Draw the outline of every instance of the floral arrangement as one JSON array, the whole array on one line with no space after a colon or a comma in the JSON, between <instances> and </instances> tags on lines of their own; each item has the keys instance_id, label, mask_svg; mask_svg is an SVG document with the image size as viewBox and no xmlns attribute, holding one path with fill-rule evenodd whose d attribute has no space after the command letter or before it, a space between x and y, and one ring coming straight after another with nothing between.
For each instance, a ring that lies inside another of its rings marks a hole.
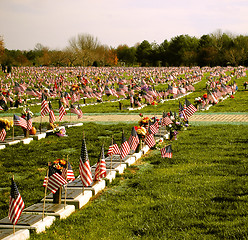
<instances>
[{"instance_id":1,"label":"floral arrangement","mask_svg":"<svg viewBox=\"0 0 248 240\"><path fill-rule=\"evenodd\" d=\"M52 167L58 170L63 170L61 169L66 168L67 162L66 160L62 159L56 159L56 160L51 163L50 163Z\"/></svg>"},{"instance_id":2,"label":"floral arrangement","mask_svg":"<svg viewBox=\"0 0 248 240\"><path fill-rule=\"evenodd\" d=\"M49 123L47 127L48 130L53 130L58 127L58 124L53 123Z\"/></svg>"},{"instance_id":3,"label":"floral arrangement","mask_svg":"<svg viewBox=\"0 0 248 240\"><path fill-rule=\"evenodd\" d=\"M158 142L157 140L155 147L154 145L154 149L158 149L159 150L165 146L165 143L161 138Z\"/></svg>"},{"instance_id":4,"label":"floral arrangement","mask_svg":"<svg viewBox=\"0 0 248 240\"><path fill-rule=\"evenodd\" d=\"M146 130L145 127L141 126L134 126L135 129L139 137L139 139L144 139L146 134Z\"/></svg>"},{"instance_id":5,"label":"floral arrangement","mask_svg":"<svg viewBox=\"0 0 248 240\"><path fill-rule=\"evenodd\" d=\"M63 126L59 128L55 128L53 131L57 136L62 137L67 136L66 133L65 127Z\"/></svg>"},{"instance_id":6,"label":"floral arrangement","mask_svg":"<svg viewBox=\"0 0 248 240\"><path fill-rule=\"evenodd\" d=\"M171 117L171 119L173 123L170 124L166 126L166 130L170 133L170 139L172 139L174 137L175 140L177 140L177 136L179 131L182 130L186 130L189 125L187 121L185 121L182 115L179 116ZM168 115L169 116L170 116L169 112Z\"/></svg>"},{"instance_id":7,"label":"floral arrangement","mask_svg":"<svg viewBox=\"0 0 248 240\"><path fill-rule=\"evenodd\" d=\"M150 119L149 117L144 117L143 114L140 113L139 115L141 118L138 123L139 123L140 126L145 126L149 123Z\"/></svg>"},{"instance_id":8,"label":"floral arrangement","mask_svg":"<svg viewBox=\"0 0 248 240\"><path fill-rule=\"evenodd\" d=\"M11 127L13 127L13 121L8 121L10 120L0 118L0 129L4 129L3 128L7 131L10 130Z\"/></svg>"}]
</instances>

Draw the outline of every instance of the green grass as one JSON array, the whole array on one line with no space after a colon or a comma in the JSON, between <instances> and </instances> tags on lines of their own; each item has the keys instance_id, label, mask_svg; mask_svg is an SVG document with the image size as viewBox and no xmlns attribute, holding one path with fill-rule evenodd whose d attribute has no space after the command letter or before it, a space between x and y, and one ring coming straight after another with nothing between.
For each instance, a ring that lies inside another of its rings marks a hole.
<instances>
[{"instance_id":1,"label":"green grass","mask_svg":"<svg viewBox=\"0 0 248 240\"><path fill-rule=\"evenodd\" d=\"M27 145L20 144L9 146L4 149L0 150L0 157L1 161L0 166L0 174L2 178L0 185L0 219L8 215L8 206L10 187L10 178L14 175L18 188L21 193L26 205L29 206L40 201L44 195L44 188L42 187L42 183L46 174L47 165L49 161L53 161L59 158L66 158L68 156L74 170L76 176L79 174L78 167L82 141L83 131L85 134L86 142L91 166L97 162L101 148L101 146L104 142L106 154L113 135L117 143L120 145L121 141L122 128L125 132L126 139L128 138L131 132L132 125L124 124L117 124L107 125L103 127L90 122L81 127L69 128L67 132L68 137L60 138L56 136L50 136L44 139L37 141L33 141Z\"/></svg>"},{"instance_id":2,"label":"green grass","mask_svg":"<svg viewBox=\"0 0 248 240\"><path fill-rule=\"evenodd\" d=\"M142 164L130 168L101 194L82 209L77 211L65 220L57 221L44 234L32 235L31 239L247 239L248 224L248 194L247 175L248 165L246 160L248 156L247 139L248 130L246 126L240 125L213 125L208 127L192 126L189 130L179 133L177 141L172 141L173 153L173 159L161 159L159 150L154 150L142 158Z\"/></svg>"}]
</instances>

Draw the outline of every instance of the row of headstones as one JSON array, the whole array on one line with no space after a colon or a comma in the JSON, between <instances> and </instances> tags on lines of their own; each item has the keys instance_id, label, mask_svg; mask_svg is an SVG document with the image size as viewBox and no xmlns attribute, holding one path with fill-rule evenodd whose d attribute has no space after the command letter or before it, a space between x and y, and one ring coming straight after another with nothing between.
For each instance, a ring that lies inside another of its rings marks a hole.
<instances>
[{"instance_id":1,"label":"row of headstones","mask_svg":"<svg viewBox=\"0 0 248 240\"><path fill-rule=\"evenodd\" d=\"M61 190L61 199L60 203L53 203L54 199L52 193L46 196L45 202L43 198L41 202L25 208L18 222L15 226L16 231L13 235L13 227L7 217L0 220L0 239L9 240L20 240L29 239L31 230L37 233L45 231L45 229L52 225L56 218L62 219L66 218L73 213L75 209L79 209L86 205L92 197L102 191L106 187L106 183L111 182L115 179L117 174L122 174L127 166L134 164L143 155L149 151L149 147L145 144L138 153L137 152L130 154L123 159L120 158L120 155L115 155L111 157L106 157L106 170L107 174L105 179L98 181L94 181L89 187L84 187L79 176L76 179ZM169 139L169 134L161 134L154 137L158 141L165 139L163 138ZM96 164L91 167L93 178L96 167Z\"/></svg>"},{"instance_id":2,"label":"row of headstones","mask_svg":"<svg viewBox=\"0 0 248 240\"><path fill-rule=\"evenodd\" d=\"M0 142L0 149L4 149L7 146L14 145L19 143L28 144L32 141L35 140L39 140L46 137L47 136L51 134L53 134L53 130L47 130L43 129L40 134L38 132L34 135L29 135L29 137L17 136L13 137L15 138L9 137L11 138L6 138L4 142ZM84 124L82 123L75 123L73 124L64 124L58 128L66 127L68 128L76 126L81 126Z\"/></svg>"}]
</instances>

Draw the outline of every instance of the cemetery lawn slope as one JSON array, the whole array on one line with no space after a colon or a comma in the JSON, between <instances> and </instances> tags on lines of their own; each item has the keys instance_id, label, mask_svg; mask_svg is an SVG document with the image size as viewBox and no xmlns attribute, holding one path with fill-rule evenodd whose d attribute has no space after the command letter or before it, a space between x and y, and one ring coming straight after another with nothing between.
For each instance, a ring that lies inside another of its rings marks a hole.
<instances>
[{"instance_id":1,"label":"cemetery lawn slope","mask_svg":"<svg viewBox=\"0 0 248 240\"><path fill-rule=\"evenodd\" d=\"M153 150L143 157L141 163L127 169L124 175L118 178L101 194L83 208L64 220L58 221L44 233L39 235L33 234L30 239L248 239L248 195L247 174L248 166L247 159L248 155L247 142L248 129L246 125L211 125L207 126L192 126L186 131L178 133L178 140L172 142L173 159L162 159L159 150Z\"/></svg>"}]
</instances>

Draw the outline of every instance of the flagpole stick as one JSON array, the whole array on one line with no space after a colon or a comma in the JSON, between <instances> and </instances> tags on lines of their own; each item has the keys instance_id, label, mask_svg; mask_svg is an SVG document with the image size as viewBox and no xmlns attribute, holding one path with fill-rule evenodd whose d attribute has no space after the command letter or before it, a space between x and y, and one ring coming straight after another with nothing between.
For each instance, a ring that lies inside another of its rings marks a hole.
<instances>
[{"instance_id":1,"label":"flagpole stick","mask_svg":"<svg viewBox=\"0 0 248 240\"><path fill-rule=\"evenodd\" d=\"M120 154L120 164L122 164L122 159ZM122 134L124 135L124 130L123 128ZM121 148L121 152L122 154L122 150ZM122 149L122 146L121 147Z\"/></svg>"},{"instance_id":2,"label":"flagpole stick","mask_svg":"<svg viewBox=\"0 0 248 240\"><path fill-rule=\"evenodd\" d=\"M111 159L110 170L110 174L111 176L112 168L112 155L114 154L111 154L110 161ZM113 144L113 134L112 136L112 146Z\"/></svg>"},{"instance_id":3,"label":"flagpole stick","mask_svg":"<svg viewBox=\"0 0 248 240\"><path fill-rule=\"evenodd\" d=\"M66 208L66 204L67 190L67 185L66 183L65 190L65 197L64 204L64 208ZM65 178L66 176L66 180L67 182L67 178L68 166L68 156L67 154L67 158L66 169L66 173Z\"/></svg>"},{"instance_id":4,"label":"flagpole stick","mask_svg":"<svg viewBox=\"0 0 248 240\"><path fill-rule=\"evenodd\" d=\"M44 199L43 205L42 220L43 222L45 209L45 204L47 191L48 179L48 175L49 169L47 169L46 180L45 194Z\"/></svg>"},{"instance_id":5,"label":"flagpole stick","mask_svg":"<svg viewBox=\"0 0 248 240\"><path fill-rule=\"evenodd\" d=\"M84 183L82 183L83 186L82 191L83 196L84 194ZM83 130L83 139L85 139L85 132Z\"/></svg>"},{"instance_id":6,"label":"flagpole stick","mask_svg":"<svg viewBox=\"0 0 248 240\"><path fill-rule=\"evenodd\" d=\"M41 129L42 121L42 117L41 115L40 122L40 128L39 126L40 130L40 135L41 133Z\"/></svg>"},{"instance_id":7,"label":"flagpole stick","mask_svg":"<svg viewBox=\"0 0 248 240\"><path fill-rule=\"evenodd\" d=\"M14 124L13 126L12 139L14 142Z\"/></svg>"},{"instance_id":8,"label":"flagpole stick","mask_svg":"<svg viewBox=\"0 0 248 240\"><path fill-rule=\"evenodd\" d=\"M15 224L13 224L13 234L15 234ZM12 175L12 178L14 182L14 175Z\"/></svg>"}]
</instances>

